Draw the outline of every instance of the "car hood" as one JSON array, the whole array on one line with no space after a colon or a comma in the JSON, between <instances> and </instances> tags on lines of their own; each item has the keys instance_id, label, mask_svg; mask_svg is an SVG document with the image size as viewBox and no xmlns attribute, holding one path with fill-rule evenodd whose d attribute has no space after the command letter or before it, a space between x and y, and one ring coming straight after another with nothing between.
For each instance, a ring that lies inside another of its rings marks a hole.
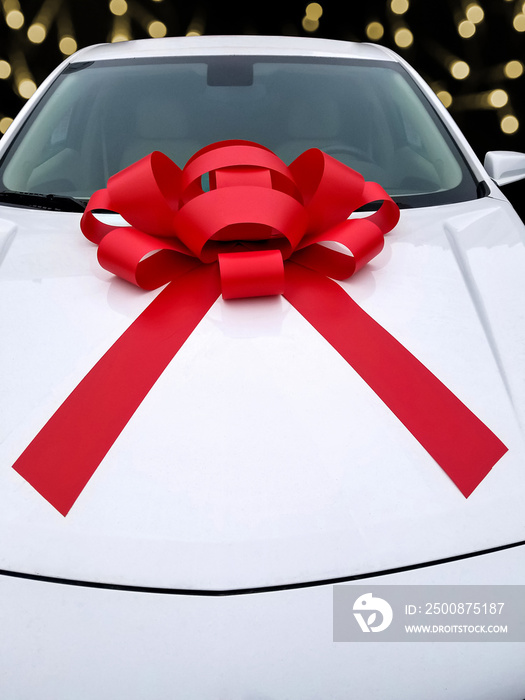
<instances>
[{"instance_id":1,"label":"car hood","mask_svg":"<svg viewBox=\"0 0 525 700\"><path fill-rule=\"evenodd\" d=\"M508 446L508 451L467 500L395 416L326 341L281 297L231 301L218 300L166 369L117 440L66 518L59 514L10 466L86 373L158 293L141 291L107 273L97 264L95 247L80 234L78 214L0 207L0 305L2 386L0 396L0 569L80 581L193 590L231 590L302 583L365 574L474 552L524 540L525 451L521 426L525 423L525 250L522 224L506 200L486 198L471 202L402 212L400 224L387 237L384 251L343 287L366 311L437 375Z\"/></svg>"}]
</instances>

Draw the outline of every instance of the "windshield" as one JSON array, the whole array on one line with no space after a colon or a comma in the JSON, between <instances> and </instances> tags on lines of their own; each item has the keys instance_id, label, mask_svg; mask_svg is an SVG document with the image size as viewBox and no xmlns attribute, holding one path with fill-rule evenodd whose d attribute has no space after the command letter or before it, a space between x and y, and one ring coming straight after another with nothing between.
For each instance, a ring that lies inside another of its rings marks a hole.
<instances>
[{"instance_id":1,"label":"windshield","mask_svg":"<svg viewBox=\"0 0 525 700\"><path fill-rule=\"evenodd\" d=\"M402 68L391 62L271 57L214 57L125 60L72 64L51 86L17 135L0 165L1 190L57 195L87 200L95 190L105 187L108 177L155 150L160 150L182 167L197 150L218 140L233 139L252 140L273 150L287 165L309 147L317 147L360 172L368 180L378 181L401 206L418 206L476 198L476 182L450 136L426 99Z\"/></svg>"}]
</instances>

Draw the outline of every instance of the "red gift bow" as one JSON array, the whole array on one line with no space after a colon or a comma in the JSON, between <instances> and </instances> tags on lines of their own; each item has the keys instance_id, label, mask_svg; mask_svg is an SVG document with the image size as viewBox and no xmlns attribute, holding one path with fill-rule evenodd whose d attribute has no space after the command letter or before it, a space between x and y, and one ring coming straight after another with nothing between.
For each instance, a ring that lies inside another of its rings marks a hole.
<instances>
[{"instance_id":1,"label":"red gift bow","mask_svg":"<svg viewBox=\"0 0 525 700\"><path fill-rule=\"evenodd\" d=\"M156 151L111 177L106 188L93 193L80 224L87 238L98 245L98 260L104 268L146 290L169 283L90 371L16 461L14 468L63 515L67 514L109 449L160 375L221 293L224 298L281 294L330 342L395 414L467 497L507 450L501 441L401 344L362 310L333 279L347 279L382 250L384 235L396 225L400 210L378 183L365 182L361 175L316 148L306 151L288 166L267 148L247 141L226 141L210 145L196 153L181 171L168 157ZM93 214L98 210L118 211L131 226L116 228L102 223ZM367 217L347 219L352 212L372 202L382 202L378 210ZM202 191L202 177L209 173L209 191Z\"/></svg>"}]
</instances>

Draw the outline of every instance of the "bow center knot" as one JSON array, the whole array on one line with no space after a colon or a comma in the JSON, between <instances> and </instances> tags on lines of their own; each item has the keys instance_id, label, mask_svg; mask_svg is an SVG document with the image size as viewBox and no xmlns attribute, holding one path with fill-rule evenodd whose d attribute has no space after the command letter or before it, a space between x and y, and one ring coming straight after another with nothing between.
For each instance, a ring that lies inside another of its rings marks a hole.
<instances>
[{"instance_id":1,"label":"bow center knot","mask_svg":"<svg viewBox=\"0 0 525 700\"><path fill-rule=\"evenodd\" d=\"M284 292L284 264L281 250L260 250L225 253L219 253L218 258L220 272L222 296L226 299L279 295Z\"/></svg>"}]
</instances>

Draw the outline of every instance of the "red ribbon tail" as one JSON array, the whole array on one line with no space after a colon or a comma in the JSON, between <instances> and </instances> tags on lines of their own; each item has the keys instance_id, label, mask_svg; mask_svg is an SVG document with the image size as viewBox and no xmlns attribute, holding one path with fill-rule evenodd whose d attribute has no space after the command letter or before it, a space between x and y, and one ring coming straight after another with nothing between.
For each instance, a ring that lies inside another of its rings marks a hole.
<instances>
[{"instance_id":1,"label":"red ribbon tail","mask_svg":"<svg viewBox=\"0 0 525 700\"><path fill-rule=\"evenodd\" d=\"M353 301L337 283L319 274L288 261L285 266L285 297L340 354L357 372L443 469L467 498L507 450L506 446L445 386L418 360L392 336Z\"/></svg>"},{"instance_id":2,"label":"red ribbon tail","mask_svg":"<svg viewBox=\"0 0 525 700\"><path fill-rule=\"evenodd\" d=\"M174 280L164 289L104 355L63 403L18 459L13 468L62 514L66 515L117 438L156 381L220 294L220 283L218 265L201 266Z\"/></svg>"}]
</instances>

